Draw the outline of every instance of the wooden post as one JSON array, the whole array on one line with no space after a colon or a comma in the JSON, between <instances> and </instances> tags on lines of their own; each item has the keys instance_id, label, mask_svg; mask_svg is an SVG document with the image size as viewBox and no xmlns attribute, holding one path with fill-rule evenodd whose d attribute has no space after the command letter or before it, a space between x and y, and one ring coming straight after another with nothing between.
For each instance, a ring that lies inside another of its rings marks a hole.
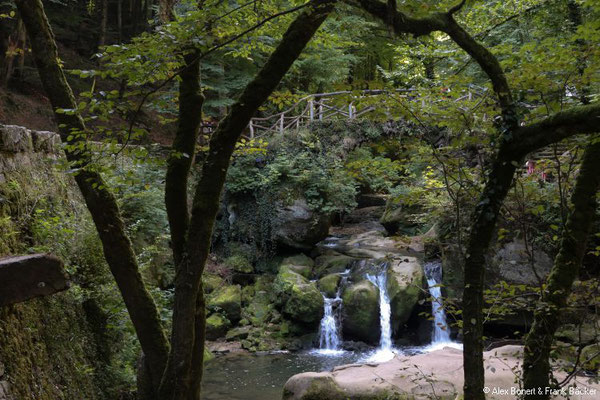
<instances>
[{"instance_id":1,"label":"wooden post","mask_svg":"<svg viewBox=\"0 0 600 400\"><path fill-rule=\"evenodd\" d=\"M250 138L253 139L254 137L254 130L253 121L254 120L250 119L249 126L250 134Z\"/></svg>"},{"instance_id":2,"label":"wooden post","mask_svg":"<svg viewBox=\"0 0 600 400\"><path fill-rule=\"evenodd\" d=\"M309 120L312 122L314 119L314 107L313 100L309 100L308 102L309 112Z\"/></svg>"},{"instance_id":3,"label":"wooden post","mask_svg":"<svg viewBox=\"0 0 600 400\"><path fill-rule=\"evenodd\" d=\"M322 105L323 100L321 100L321 102L319 104L319 120L323 120L323 103Z\"/></svg>"},{"instance_id":4,"label":"wooden post","mask_svg":"<svg viewBox=\"0 0 600 400\"><path fill-rule=\"evenodd\" d=\"M284 113L281 113L280 121L280 125L279 129L281 134L283 134L284 128Z\"/></svg>"}]
</instances>

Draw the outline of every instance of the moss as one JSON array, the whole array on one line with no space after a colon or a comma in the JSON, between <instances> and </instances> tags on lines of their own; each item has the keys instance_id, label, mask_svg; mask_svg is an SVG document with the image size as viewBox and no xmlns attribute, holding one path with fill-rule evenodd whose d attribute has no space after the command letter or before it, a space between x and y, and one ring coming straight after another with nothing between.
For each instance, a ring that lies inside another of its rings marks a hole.
<instances>
[{"instance_id":1,"label":"moss","mask_svg":"<svg viewBox=\"0 0 600 400\"><path fill-rule=\"evenodd\" d=\"M336 296L337 288L342 277L338 274L330 274L325 276L318 281L318 286L321 291L327 296L325 297L333 298Z\"/></svg>"},{"instance_id":2,"label":"moss","mask_svg":"<svg viewBox=\"0 0 600 400\"><path fill-rule=\"evenodd\" d=\"M203 286L206 293L211 293L223 286L224 286L225 283L223 279L219 276L215 274L205 273L203 276Z\"/></svg>"},{"instance_id":3,"label":"moss","mask_svg":"<svg viewBox=\"0 0 600 400\"><path fill-rule=\"evenodd\" d=\"M291 319L295 321L307 324L311 326L318 324L322 316L323 310L323 297L313 282L309 282L305 277L291 270L287 266L283 266L280 271L276 279L275 286L275 290L279 298L283 313Z\"/></svg>"},{"instance_id":4,"label":"moss","mask_svg":"<svg viewBox=\"0 0 600 400\"><path fill-rule=\"evenodd\" d=\"M206 338L209 340L215 340L219 338L224 336L227 332L231 325L230 321L224 316L218 313L212 315L206 319Z\"/></svg>"},{"instance_id":5,"label":"moss","mask_svg":"<svg viewBox=\"0 0 600 400\"><path fill-rule=\"evenodd\" d=\"M581 356L581 360L583 360L582 367L588 371L597 373L600 369L600 344L596 343L586 347L582 349Z\"/></svg>"},{"instance_id":6,"label":"moss","mask_svg":"<svg viewBox=\"0 0 600 400\"><path fill-rule=\"evenodd\" d=\"M254 272L254 269L250 261L244 256L240 254L236 254L226 258L224 261L225 266L238 273L249 274Z\"/></svg>"},{"instance_id":7,"label":"moss","mask_svg":"<svg viewBox=\"0 0 600 400\"><path fill-rule=\"evenodd\" d=\"M208 303L209 309L222 310L229 320L235 323L241 319L241 287L238 285L230 285L215 291L210 298Z\"/></svg>"},{"instance_id":8,"label":"moss","mask_svg":"<svg viewBox=\"0 0 600 400\"><path fill-rule=\"evenodd\" d=\"M335 273L339 273L343 272L351 266L351 264L357 260L357 258L351 257L346 255L338 254L332 255L325 255L317 257L316 260L315 274L319 277L323 276L327 274Z\"/></svg>"},{"instance_id":9,"label":"moss","mask_svg":"<svg viewBox=\"0 0 600 400\"><path fill-rule=\"evenodd\" d=\"M343 325L344 335L350 339L354 339L376 344L380 334L379 329L379 298L378 289L366 279L347 288L342 295L344 305L343 310L344 317L342 321Z\"/></svg>"},{"instance_id":10,"label":"moss","mask_svg":"<svg viewBox=\"0 0 600 400\"><path fill-rule=\"evenodd\" d=\"M308 279L312 274L313 269L314 265L314 261L308 257L303 254L299 254L294 256L286 258L283 260L280 266L280 271L282 268L286 268L303 276Z\"/></svg>"}]
</instances>

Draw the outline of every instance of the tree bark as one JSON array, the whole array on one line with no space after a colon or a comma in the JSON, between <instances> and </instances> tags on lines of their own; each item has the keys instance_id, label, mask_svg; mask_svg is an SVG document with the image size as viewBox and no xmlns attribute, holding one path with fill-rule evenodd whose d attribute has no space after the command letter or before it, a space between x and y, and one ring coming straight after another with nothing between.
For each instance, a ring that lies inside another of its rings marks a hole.
<instances>
[{"instance_id":1,"label":"tree bark","mask_svg":"<svg viewBox=\"0 0 600 400\"><path fill-rule=\"evenodd\" d=\"M523 369L524 389L534 389L534 394L525 396L525 400L536 400L549 399L551 394L545 389L550 387L551 368L550 363L550 353L555 333L560 324L561 313L564 309L574 281L578 274L585 252L589 235L596 216L597 205L596 198L600 185L600 138L596 137L586 148L571 200L571 211L561 239L560 250L554 261L542 299L537 306L534 315L534 322L526 338Z\"/></svg>"},{"instance_id":2,"label":"tree bark","mask_svg":"<svg viewBox=\"0 0 600 400\"><path fill-rule=\"evenodd\" d=\"M121 293L150 368L152 380L157 388L166 363L168 352L168 343L162 327L156 306L140 275L135 255L125 229L116 200L99 174L90 165L90 153L88 149L86 128L82 118L76 111L77 106L73 94L60 65L56 44L47 18L45 14L41 0L16 0L16 4L25 24L30 40L34 58L43 86L52 104L62 140L67 145L65 151L67 159L76 171L75 179L91 214L103 246L104 255ZM74 112L58 113L58 109L74 110Z\"/></svg>"},{"instance_id":3,"label":"tree bark","mask_svg":"<svg viewBox=\"0 0 600 400\"><path fill-rule=\"evenodd\" d=\"M308 9L304 10L290 25L276 49L262 69L248 86L212 135L210 140L208 153L204 162L194 197L185 250L177 274L175 286L175 301L170 356L158 397L165 400L196 400L200 398L204 344L204 327L205 323L203 291L201 277L209 251L214 222L218 210L221 192L224 184L230 159L238 139L259 106L267 99L333 8L334 2L329 0L315 0Z\"/></svg>"}]
</instances>

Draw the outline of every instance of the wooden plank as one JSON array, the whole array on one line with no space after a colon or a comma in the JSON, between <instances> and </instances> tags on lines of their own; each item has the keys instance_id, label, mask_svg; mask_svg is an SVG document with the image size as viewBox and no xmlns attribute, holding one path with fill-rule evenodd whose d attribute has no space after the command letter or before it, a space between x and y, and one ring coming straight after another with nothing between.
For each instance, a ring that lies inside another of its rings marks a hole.
<instances>
[{"instance_id":1,"label":"wooden plank","mask_svg":"<svg viewBox=\"0 0 600 400\"><path fill-rule=\"evenodd\" d=\"M69 283L61 260L53 255L45 254L35 254L33 255L17 256L0 259L0 306L22 302L35 297L50 295L65 290L69 288Z\"/></svg>"}]
</instances>

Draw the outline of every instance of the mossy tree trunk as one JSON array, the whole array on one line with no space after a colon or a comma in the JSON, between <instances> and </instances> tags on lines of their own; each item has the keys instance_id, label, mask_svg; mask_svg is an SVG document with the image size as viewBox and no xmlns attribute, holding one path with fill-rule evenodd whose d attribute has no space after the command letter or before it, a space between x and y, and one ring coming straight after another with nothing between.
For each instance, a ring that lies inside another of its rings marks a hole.
<instances>
[{"instance_id":1,"label":"mossy tree trunk","mask_svg":"<svg viewBox=\"0 0 600 400\"><path fill-rule=\"evenodd\" d=\"M77 104L60 64L55 40L43 7L42 0L16 0L16 5L25 24L33 52L33 56L44 88L54 110L62 140L66 145L66 158L77 171L75 179L93 219L103 246L104 255L121 293L147 361L153 383L157 387L160 381L168 355L168 342L162 327L156 306L139 273L137 262L130 240L125 231L125 227L115 198L101 176L90 164L91 156L87 144L87 131L83 120L77 112L69 113L58 113L58 109L77 110Z\"/></svg>"},{"instance_id":2,"label":"mossy tree trunk","mask_svg":"<svg viewBox=\"0 0 600 400\"><path fill-rule=\"evenodd\" d=\"M571 200L571 210L562 234L559 252L555 259L541 300L536 307L533 324L526 338L523 369L524 389L535 389L533 394L524 397L528 400L550 399L550 394L545 390L551 385L550 378L552 374L550 363L550 353L555 333L560 324L561 313L565 307L572 288L573 283L579 272L586 248L588 238L595 220L597 207L596 197L600 186L600 137L596 137L586 148Z\"/></svg>"},{"instance_id":3,"label":"mossy tree trunk","mask_svg":"<svg viewBox=\"0 0 600 400\"><path fill-rule=\"evenodd\" d=\"M201 278L209 252L212 233L229 164L236 143L252 117L276 87L334 7L334 0L315 0L291 23L279 44L257 75L247 86L228 114L221 122L210 138L209 147L195 191L186 239L185 250L178 266L175 287L175 298L171 344L171 352L159 394L159 398L167 400L198 400L200 397L205 334L205 308Z\"/></svg>"}]
</instances>

